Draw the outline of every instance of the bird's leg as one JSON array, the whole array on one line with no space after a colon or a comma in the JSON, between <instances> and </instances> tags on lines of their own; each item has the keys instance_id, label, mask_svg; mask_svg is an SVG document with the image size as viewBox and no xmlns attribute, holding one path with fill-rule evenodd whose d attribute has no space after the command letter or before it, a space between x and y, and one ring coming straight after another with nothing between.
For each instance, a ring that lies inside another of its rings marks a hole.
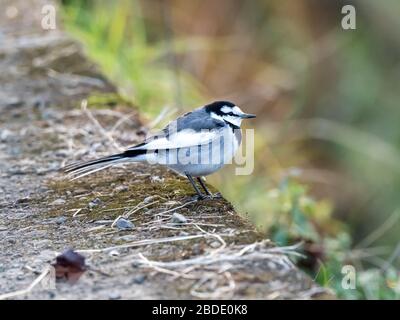
<instances>
[{"instance_id":1,"label":"bird's leg","mask_svg":"<svg viewBox=\"0 0 400 320\"><path fill-rule=\"evenodd\" d=\"M201 177L198 177L197 179L200 184L206 193L207 195L208 196L212 198L217 199L222 198L221 194L218 192L214 194L210 192L203 181Z\"/></svg>"},{"instance_id":2,"label":"bird's leg","mask_svg":"<svg viewBox=\"0 0 400 320\"><path fill-rule=\"evenodd\" d=\"M208 189L201 178L202 177L197 177L197 179L199 183L208 196L213 196L213 195Z\"/></svg>"},{"instance_id":3,"label":"bird's leg","mask_svg":"<svg viewBox=\"0 0 400 320\"><path fill-rule=\"evenodd\" d=\"M200 191L196 185L191 175L187 174L186 175L187 177L190 182L195 190L197 194L199 200L201 200L205 198L203 194Z\"/></svg>"}]
</instances>

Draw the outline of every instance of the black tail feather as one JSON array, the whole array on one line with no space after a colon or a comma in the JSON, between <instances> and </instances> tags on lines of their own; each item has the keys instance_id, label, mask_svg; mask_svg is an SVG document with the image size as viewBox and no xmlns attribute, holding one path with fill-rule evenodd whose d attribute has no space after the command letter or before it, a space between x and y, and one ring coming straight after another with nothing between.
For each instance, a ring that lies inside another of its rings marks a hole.
<instances>
[{"instance_id":1,"label":"black tail feather","mask_svg":"<svg viewBox=\"0 0 400 320\"><path fill-rule=\"evenodd\" d=\"M112 162L126 158L127 160L146 153L146 150L127 150L125 152L108 156L93 160L84 162L79 162L73 163L64 167L63 170L66 173L72 174L74 173L83 172L99 165L103 164L105 165Z\"/></svg>"},{"instance_id":2,"label":"black tail feather","mask_svg":"<svg viewBox=\"0 0 400 320\"><path fill-rule=\"evenodd\" d=\"M79 162L73 163L63 168L63 171L67 173L72 173L80 170L86 168L92 167L101 164L105 164L112 161L118 160L124 157L123 154L116 154L110 156L104 157L90 161L84 162Z\"/></svg>"}]
</instances>

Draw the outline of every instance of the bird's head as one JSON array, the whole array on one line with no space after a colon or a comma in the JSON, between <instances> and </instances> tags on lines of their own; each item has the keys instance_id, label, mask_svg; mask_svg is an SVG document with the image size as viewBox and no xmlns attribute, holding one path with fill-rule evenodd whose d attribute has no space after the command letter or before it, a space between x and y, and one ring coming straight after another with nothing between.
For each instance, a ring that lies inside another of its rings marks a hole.
<instances>
[{"instance_id":1,"label":"bird's head","mask_svg":"<svg viewBox=\"0 0 400 320\"><path fill-rule=\"evenodd\" d=\"M257 115L244 113L240 108L233 103L228 101L216 101L210 104L209 104L204 107L206 111L210 114L210 116L216 119L224 121L236 127L240 127L242 119L255 118Z\"/></svg>"}]
</instances>

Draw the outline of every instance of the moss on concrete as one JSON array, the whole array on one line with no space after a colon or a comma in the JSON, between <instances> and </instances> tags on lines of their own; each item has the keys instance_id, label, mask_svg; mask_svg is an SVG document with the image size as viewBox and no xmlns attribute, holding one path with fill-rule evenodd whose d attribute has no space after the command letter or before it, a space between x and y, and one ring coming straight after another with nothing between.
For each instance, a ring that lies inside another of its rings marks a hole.
<instances>
[{"instance_id":1,"label":"moss on concrete","mask_svg":"<svg viewBox=\"0 0 400 320\"><path fill-rule=\"evenodd\" d=\"M119 94L115 92L109 92L105 93L94 91L96 92L93 92L87 97L88 107L96 109L108 109L113 108L117 106L122 107L120 106L133 107L133 104L129 101L125 99Z\"/></svg>"}]
</instances>

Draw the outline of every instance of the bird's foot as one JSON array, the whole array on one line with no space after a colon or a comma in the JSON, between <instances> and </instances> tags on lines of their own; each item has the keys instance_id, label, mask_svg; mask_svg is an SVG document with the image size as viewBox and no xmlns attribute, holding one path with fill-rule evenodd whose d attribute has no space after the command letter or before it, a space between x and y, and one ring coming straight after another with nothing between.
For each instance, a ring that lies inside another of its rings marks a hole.
<instances>
[{"instance_id":1,"label":"bird's foot","mask_svg":"<svg viewBox=\"0 0 400 320\"><path fill-rule=\"evenodd\" d=\"M220 192L216 192L216 193L209 195L214 199L222 199L222 196Z\"/></svg>"},{"instance_id":2,"label":"bird's foot","mask_svg":"<svg viewBox=\"0 0 400 320\"><path fill-rule=\"evenodd\" d=\"M190 201L199 201L206 200L221 199L222 197L222 195L218 192L214 194L202 195L197 195L197 194L190 197Z\"/></svg>"},{"instance_id":3,"label":"bird's foot","mask_svg":"<svg viewBox=\"0 0 400 320\"><path fill-rule=\"evenodd\" d=\"M200 201L205 200L210 198L210 196L203 195L199 195L195 194L197 195L190 196L186 199L189 199L186 201L190 202L195 201Z\"/></svg>"}]
</instances>

